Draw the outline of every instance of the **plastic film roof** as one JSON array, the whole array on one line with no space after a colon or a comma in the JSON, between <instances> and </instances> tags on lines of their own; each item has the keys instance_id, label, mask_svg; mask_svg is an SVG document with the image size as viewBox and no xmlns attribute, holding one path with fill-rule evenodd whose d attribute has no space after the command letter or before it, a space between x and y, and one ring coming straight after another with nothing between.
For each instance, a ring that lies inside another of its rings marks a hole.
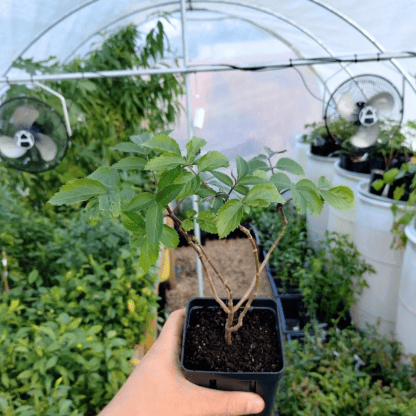
<instances>
[{"instance_id":1,"label":"plastic film roof","mask_svg":"<svg viewBox=\"0 0 416 416\"><path fill-rule=\"evenodd\" d=\"M263 31L278 41L291 55L286 56L305 58L385 52L416 51L416 2L412 0L323 0L186 0L187 18L191 19L195 13L209 12L217 15L239 19ZM98 32L115 30L130 23L141 25L165 14L176 16L176 21L180 22L181 1L175 0L23 0L18 1L2 0L0 4L0 76L11 75L10 67L13 61L20 56L25 58L44 59L54 54L61 61L66 61L79 54L85 54L99 39ZM398 59L396 66L389 62L380 62L346 65L346 69L339 64L314 65L313 71L331 92L350 76L369 73L382 75L392 82L401 93L405 90L405 110L404 119L416 119L415 91L407 84L403 91L403 72L415 86L413 78L416 59ZM191 44L194 34L192 25L188 25L187 36ZM282 58L282 48L276 48L276 59ZM238 56L233 56L232 63L238 62ZM221 41L221 32L216 40ZM273 58L273 50L268 56ZM225 63L223 57L220 62Z\"/></svg>"}]
</instances>

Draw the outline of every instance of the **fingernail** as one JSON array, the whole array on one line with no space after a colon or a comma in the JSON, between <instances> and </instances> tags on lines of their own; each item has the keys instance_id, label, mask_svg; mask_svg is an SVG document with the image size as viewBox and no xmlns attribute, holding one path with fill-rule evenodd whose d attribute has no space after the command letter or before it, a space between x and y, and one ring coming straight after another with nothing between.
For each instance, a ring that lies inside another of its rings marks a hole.
<instances>
[{"instance_id":1,"label":"fingernail","mask_svg":"<svg viewBox=\"0 0 416 416\"><path fill-rule=\"evenodd\" d=\"M260 413L264 408L264 402L262 399L258 399L256 400L250 401L248 405L248 414L256 413Z\"/></svg>"}]
</instances>

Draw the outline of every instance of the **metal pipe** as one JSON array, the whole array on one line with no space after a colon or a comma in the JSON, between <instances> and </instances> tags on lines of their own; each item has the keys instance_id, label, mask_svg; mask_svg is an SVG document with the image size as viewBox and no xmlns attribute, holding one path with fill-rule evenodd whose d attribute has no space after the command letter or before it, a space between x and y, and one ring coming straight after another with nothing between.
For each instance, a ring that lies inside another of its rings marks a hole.
<instances>
[{"instance_id":1,"label":"metal pipe","mask_svg":"<svg viewBox=\"0 0 416 416\"><path fill-rule=\"evenodd\" d=\"M205 65L198 65L185 67L169 68L141 69L89 72L81 72L61 74L25 75L21 75L13 77L0 77L0 83L28 83L38 81L50 81L67 80L86 79L149 75L162 74L188 74L202 72L214 72L238 70L269 70L290 68L296 66L323 65L344 62L358 63L362 62L383 61L397 59L416 58L416 52L398 52L396 53L362 54L341 56L283 60L263 63L257 62L237 65L231 64Z\"/></svg>"},{"instance_id":2,"label":"metal pipe","mask_svg":"<svg viewBox=\"0 0 416 416\"><path fill-rule=\"evenodd\" d=\"M186 71L185 78L186 104L187 130L188 142L192 139L193 134L191 98L190 83L190 73ZM189 67L189 62L187 38L186 25L186 13L185 0L181 0L181 12L182 34L183 52L185 69ZM201 261L196 253L196 270L197 274L198 296L202 297L204 296L202 266ZM194 235L197 240L201 242L200 227L196 220L194 220ZM198 214L198 200L196 195L192 195L192 202L193 208Z\"/></svg>"}]
</instances>

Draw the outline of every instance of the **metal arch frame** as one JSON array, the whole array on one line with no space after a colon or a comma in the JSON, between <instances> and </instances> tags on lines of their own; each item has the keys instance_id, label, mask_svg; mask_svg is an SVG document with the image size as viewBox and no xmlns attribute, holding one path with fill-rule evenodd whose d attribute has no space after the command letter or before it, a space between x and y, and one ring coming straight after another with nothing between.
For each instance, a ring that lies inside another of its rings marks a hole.
<instances>
[{"instance_id":1,"label":"metal arch frame","mask_svg":"<svg viewBox=\"0 0 416 416\"><path fill-rule=\"evenodd\" d=\"M86 7L100 0L90 0L90 1L82 5L66 14L55 21L54 23L44 30L31 41L18 55L17 58L24 54L28 49L32 46L44 35L50 30L58 24L73 14ZM3 76L6 76L12 67L12 63L4 73ZM16 58L12 61L14 62Z\"/></svg>"},{"instance_id":2,"label":"metal arch frame","mask_svg":"<svg viewBox=\"0 0 416 416\"><path fill-rule=\"evenodd\" d=\"M293 44L270 29L263 27L257 23L249 19L243 18L232 14L228 14L225 18L229 17L238 19L252 25L260 30L264 31L284 44L299 58L303 59L304 57L301 53ZM67 55L63 61L65 63L75 54L77 50L83 46L90 40L100 32L108 28L114 24L133 15L142 11L141 9L139 12L135 11L127 14L120 18L98 29L95 33L91 35L75 48L71 53ZM320 81L329 94L331 93L326 83L318 71L312 66L308 66L308 68ZM139 26L155 16L160 12L154 12L146 16L148 17L143 21L136 24ZM213 11L203 8L192 8L192 11ZM173 10L172 13L180 12L180 10ZM219 12L215 11L215 13L223 13Z\"/></svg>"},{"instance_id":3,"label":"metal arch frame","mask_svg":"<svg viewBox=\"0 0 416 416\"><path fill-rule=\"evenodd\" d=\"M385 51L384 47L370 34L364 29L349 18L345 15L322 1L318 0L307 0L321 7L334 14L338 17L343 20L358 31L374 45L379 51L384 53ZM416 94L416 85L415 80L410 77L410 76L401 66L395 59L390 59L391 62L403 76L406 79L413 90Z\"/></svg>"}]
</instances>

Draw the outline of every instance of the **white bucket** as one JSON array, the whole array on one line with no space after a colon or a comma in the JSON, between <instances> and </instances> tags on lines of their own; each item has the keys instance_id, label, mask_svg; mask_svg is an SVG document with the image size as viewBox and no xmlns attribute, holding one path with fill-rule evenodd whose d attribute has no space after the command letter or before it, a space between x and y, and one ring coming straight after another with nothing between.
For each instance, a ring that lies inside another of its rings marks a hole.
<instances>
[{"instance_id":1,"label":"white bucket","mask_svg":"<svg viewBox=\"0 0 416 416\"><path fill-rule=\"evenodd\" d=\"M337 210L330 206L329 205L328 224L328 231L334 231L343 234L348 234L352 242L354 239L354 232L356 212L357 202L357 195L356 186L359 181L366 179L370 179L371 174L366 174L349 171L340 167L340 160L337 160L334 165L334 176L332 182L334 186L341 186L341 185L349 187L354 193L354 207L349 211L343 211Z\"/></svg>"},{"instance_id":2,"label":"white bucket","mask_svg":"<svg viewBox=\"0 0 416 416\"><path fill-rule=\"evenodd\" d=\"M296 134L295 137L294 159L297 163L299 163L305 172L306 172L307 160L307 152L310 148L310 143L305 143L302 139L303 134Z\"/></svg>"},{"instance_id":3,"label":"white bucket","mask_svg":"<svg viewBox=\"0 0 416 416\"><path fill-rule=\"evenodd\" d=\"M396 333L397 340L403 344L405 354L412 354L416 355L416 224L411 223L404 229L408 238L404 254L399 292L399 301L397 313Z\"/></svg>"},{"instance_id":4,"label":"white bucket","mask_svg":"<svg viewBox=\"0 0 416 416\"><path fill-rule=\"evenodd\" d=\"M305 171L306 178L316 183L320 176L325 176L330 181L332 182L334 174L334 164L338 159L338 157L325 157L312 154L309 149L307 152L307 165ZM329 210L326 202L320 216L315 216L308 213L306 214L308 229L308 240L314 247L318 247L318 242L325 239L325 235L328 224L328 216Z\"/></svg>"},{"instance_id":5,"label":"white bucket","mask_svg":"<svg viewBox=\"0 0 416 416\"><path fill-rule=\"evenodd\" d=\"M376 274L367 273L363 276L370 288L364 288L362 295L357 298L357 302L351 310L353 322L361 329L365 329L366 323L374 325L380 320L378 332L391 338L394 338L398 300L398 296L403 254L403 249L397 250L390 248L394 239L391 230L393 222L393 215L390 209L393 203L390 199L371 194L368 190L370 180L362 180L356 185L357 204L354 234L354 242L363 259L375 268ZM404 202L396 202L399 207L405 204Z\"/></svg>"}]
</instances>

